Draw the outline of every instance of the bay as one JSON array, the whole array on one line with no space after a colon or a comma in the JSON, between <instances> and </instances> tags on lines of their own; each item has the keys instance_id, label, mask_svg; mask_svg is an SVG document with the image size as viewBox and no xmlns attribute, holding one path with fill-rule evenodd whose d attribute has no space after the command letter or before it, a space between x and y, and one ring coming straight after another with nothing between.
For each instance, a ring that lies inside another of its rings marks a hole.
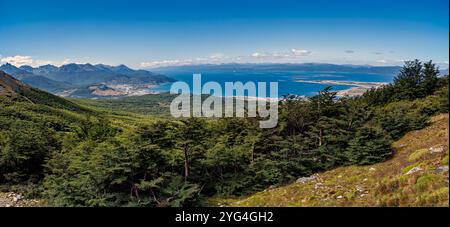
<instances>
[{"instance_id":1,"label":"bay","mask_svg":"<svg viewBox=\"0 0 450 227\"><path fill-rule=\"evenodd\" d=\"M321 90L328 86L332 86L333 90L344 90L353 87L349 85L320 84L312 83L297 82L297 80L319 81L323 80L363 82L392 82L394 75L389 75L366 73L331 72L314 72L292 71L253 71L215 70L195 72L189 71L166 71L160 72L179 81L186 82L192 88L192 74L196 73L202 75L202 85L207 82L213 81L219 83L224 88L225 82L235 82L239 81L244 83L249 82L266 82L268 87L268 82L278 82L279 97L288 94L293 94L303 96L314 96ZM171 83L166 83L150 89L155 92L166 92L170 91Z\"/></svg>"}]
</instances>

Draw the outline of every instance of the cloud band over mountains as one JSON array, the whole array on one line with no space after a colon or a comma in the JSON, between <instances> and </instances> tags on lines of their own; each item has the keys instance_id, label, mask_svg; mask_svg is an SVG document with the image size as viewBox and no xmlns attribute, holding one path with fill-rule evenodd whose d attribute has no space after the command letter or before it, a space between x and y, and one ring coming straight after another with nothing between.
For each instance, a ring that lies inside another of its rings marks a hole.
<instances>
[{"instance_id":1,"label":"cloud band over mountains","mask_svg":"<svg viewBox=\"0 0 450 227\"><path fill-rule=\"evenodd\" d=\"M204 58L182 59L160 60L154 61L142 62L140 66L144 68L156 67L175 66L183 65L206 64L236 63L254 63L283 62L288 63L297 61L304 57L311 55L313 53L311 50L301 49L291 49L291 51L281 52L254 52L246 56L239 56L233 57L227 56L223 54L217 53Z\"/></svg>"}]
</instances>

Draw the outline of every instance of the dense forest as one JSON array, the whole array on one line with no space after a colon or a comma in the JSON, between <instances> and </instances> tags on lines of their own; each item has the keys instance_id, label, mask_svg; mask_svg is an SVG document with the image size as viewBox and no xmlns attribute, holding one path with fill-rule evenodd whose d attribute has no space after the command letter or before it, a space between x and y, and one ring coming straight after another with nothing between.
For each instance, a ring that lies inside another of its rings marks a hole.
<instances>
[{"instance_id":1,"label":"dense forest","mask_svg":"<svg viewBox=\"0 0 450 227\"><path fill-rule=\"evenodd\" d=\"M62 99L32 88L16 88L8 93L0 92L0 189L20 191L29 197L43 198L52 206L198 206L207 205L207 199L213 196L239 196L263 190L273 185L283 185L294 181L298 178L339 166L350 165L366 165L383 161L390 158L394 151L391 147L392 142L409 131L423 128L428 124L430 116L440 113L447 113L449 109L449 94L448 75L441 76L438 69L431 61L424 63L417 60L406 62L392 83L382 88L373 89L358 97L338 97L330 86L307 100L287 99L280 101L280 119L277 127L272 129L260 129L256 118L231 118L211 119L195 118L181 119L147 114L137 102L133 111L134 98L121 109L108 109L108 103L91 100ZM158 110L165 105L157 105Z\"/></svg>"}]
</instances>

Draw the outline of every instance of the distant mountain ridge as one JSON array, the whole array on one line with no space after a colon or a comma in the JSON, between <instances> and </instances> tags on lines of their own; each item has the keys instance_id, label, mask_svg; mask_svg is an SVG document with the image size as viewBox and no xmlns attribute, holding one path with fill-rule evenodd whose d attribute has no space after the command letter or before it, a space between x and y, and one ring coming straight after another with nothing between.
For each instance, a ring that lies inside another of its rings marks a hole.
<instances>
[{"instance_id":1,"label":"distant mountain ridge","mask_svg":"<svg viewBox=\"0 0 450 227\"><path fill-rule=\"evenodd\" d=\"M112 66L101 64L93 65L88 63L84 64L78 64L72 63L63 65L59 67L52 65L45 65L34 68L30 66L22 66L18 68L8 63L0 67L0 70L4 71L13 75L18 73L27 75L27 73L35 75L44 76L50 79L57 81L65 82L77 85L89 85L93 83L105 83L119 79L128 78L134 78L134 80L138 79L140 80L135 82L147 82L145 83L153 82L157 83L174 81L172 79L160 74L153 73L146 70L134 70L124 65ZM6 66L6 70L2 69Z\"/></svg>"},{"instance_id":2,"label":"distant mountain ridge","mask_svg":"<svg viewBox=\"0 0 450 227\"><path fill-rule=\"evenodd\" d=\"M128 90L141 89L162 83L175 81L173 79L161 74L154 73L146 70L134 70L124 65L112 66L101 64L94 65L90 64L76 64L74 63L63 65L59 67L52 65L44 65L37 67L28 66L28 65L17 67L11 64L7 63L0 66L0 70L34 87L54 93L62 92L66 92L70 90L84 90L93 85L103 84L107 86L126 86ZM87 97L94 96L90 90L81 92ZM120 95L126 95L123 90L113 93Z\"/></svg>"},{"instance_id":3,"label":"distant mountain ridge","mask_svg":"<svg viewBox=\"0 0 450 227\"><path fill-rule=\"evenodd\" d=\"M210 64L194 65L172 66L153 68L152 71L160 72L169 71L188 70L192 71L205 70L211 71L212 70L228 70L243 71L260 70L283 71L315 72L334 72L357 73L363 73L384 74L393 75L398 73L400 69L400 66L382 66L360 65L346 65L322 63L301 63L297 64L293 63L266 63L262 64L249 63L247 64L231 63L225 64Z\"/></svg>"},{"instance_id":4,"label":"distant mountain ridge","mask_svg":"<svg viewBox=\"0 0 450 227\"><path fill-rule=\"evenodd\" d=\"M25 70L17 67L9 63L7 63L0 66L0 71L2 71L10 75L13 75L16 79L20 79L19 80L25 77L32 76L34 75L28 71Z\"/></svg>"},{"instance_id":5,"label":"distant mountain ridge","mask_svg":"<svg viewBox=\"0 0 450 227\"><path fill-rule=\"evenodd\" d=\"M222 64L206 64L190 65L166 66L151 68L152 72L183 71L190 71L194 72L209 71L249 71L258 70L281 71L279 72L288 71L308 72L325 73L333 72L348 73L377 74L392 75L396 75L402 67L398 66L382 66L364 65L342 64L318 63L226 63ZM440 75L449 75L449 68L440 68Z\"/></svg>"}]
</instances>

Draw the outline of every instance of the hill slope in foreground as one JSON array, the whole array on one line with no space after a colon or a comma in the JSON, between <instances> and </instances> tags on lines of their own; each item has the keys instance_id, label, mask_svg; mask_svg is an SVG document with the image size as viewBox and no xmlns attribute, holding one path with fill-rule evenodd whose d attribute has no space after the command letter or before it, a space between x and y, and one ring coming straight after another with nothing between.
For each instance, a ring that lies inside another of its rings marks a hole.
<instances>
[{"instance_id":1,"label":"hill slope in foreground","mask_svg":"<svg viewBox=\"0 0 450 227\"><path fill-rule=\"evenodd\" d=\"M215 204L222 206L273 206L277 207L294 206L449 206L449 179L448 175L449 141L449 114L444 114L433 117L431 125L427 128L409 133L393 144L396 152L393 158L385 162L366 166L353 166L343 167L321 173L316 174L308 178L301 178L295 183L282 187L265 190L245 198L222 200L214 200Z\"/></svg>"},{"instance_id":2,"label":"hill slope in foreground","mask_svg":"<svg viewBox=\"0 0 450 227\"><path fill-rule=\"evenodd\" d=\"M62 109L79 112L87 112L86 109L72 102L62 98L56 96L41 90L33 88L27 85L16 79L10 75L0 70L0 103L12 103L22 101L26 101L33 104L39 104L48 106L59 109Z\"/></svg>"}]
</instances>

